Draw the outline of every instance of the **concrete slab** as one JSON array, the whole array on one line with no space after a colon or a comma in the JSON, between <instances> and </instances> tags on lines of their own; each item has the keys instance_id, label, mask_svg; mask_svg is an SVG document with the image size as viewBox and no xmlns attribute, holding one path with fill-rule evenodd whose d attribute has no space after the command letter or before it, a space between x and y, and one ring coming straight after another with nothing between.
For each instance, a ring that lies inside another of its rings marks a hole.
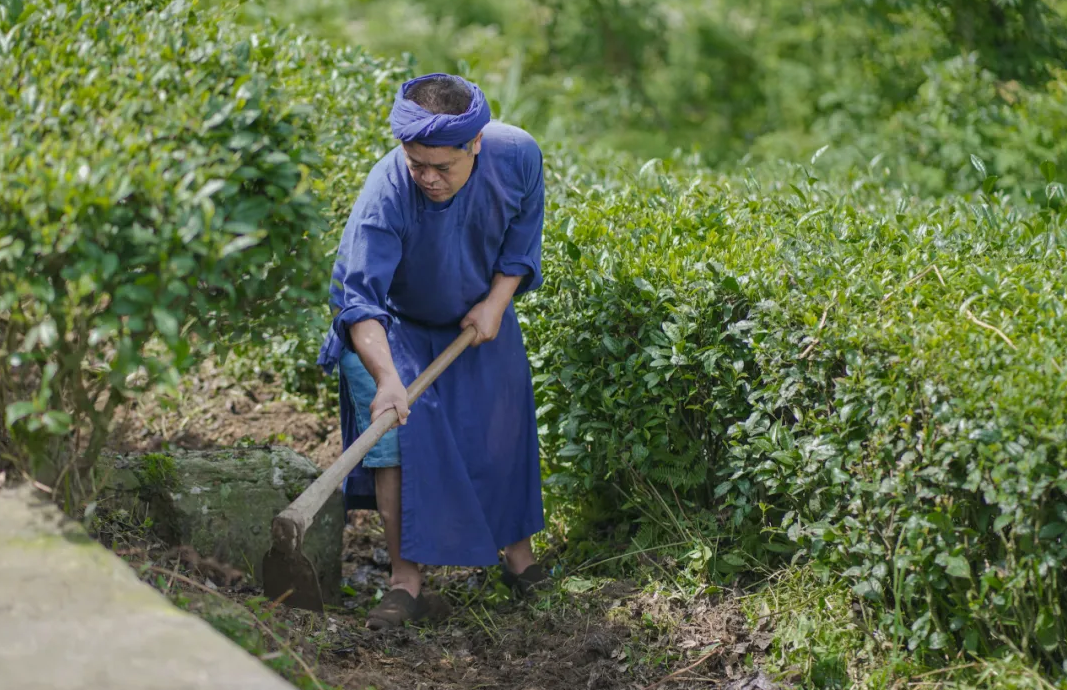
<instances>
[{"instance_id":1,"label":"concrete slab","mask_svg":"<svg viewBox=\"0 0 1067 690\"><path fill-rule=\"evenodd\" d=\"M126 563L90 538L79 524L66 518L59 509L31 486L0 489L0 688L15 690L293 690L293 686L202 620L173 606L164 596L140 580Z\"/></svg>"}]
</instances>

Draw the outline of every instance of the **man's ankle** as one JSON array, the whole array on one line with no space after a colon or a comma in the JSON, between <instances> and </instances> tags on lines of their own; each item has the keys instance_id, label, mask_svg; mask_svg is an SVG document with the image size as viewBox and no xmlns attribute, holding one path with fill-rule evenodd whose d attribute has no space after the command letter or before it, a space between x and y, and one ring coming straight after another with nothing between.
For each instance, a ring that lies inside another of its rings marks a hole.
<instances>
[{"instance_id":1,"label":"man's ankle","mask_svg":"<svg viewBox=\"0 0 1067 690\"><path fill-rule=\"evenodd\" d=\"M504 564L510 571L516 574L520 574L536 562L531 550L527 549L517 549L510 552L505 549L504 558Z\"/></svg>"},{"instance_id":2,"label":"man's ankle","mask_svg":"<svg viewBox=\"0 0 1067 690\"><path fill-rule=\"evenodd\" d=\"M391 589L402 589L406 591L414 597L418 596L421 590L421 578L401 577L394 577L391 581Z\"/></svg>"}]
</instances>

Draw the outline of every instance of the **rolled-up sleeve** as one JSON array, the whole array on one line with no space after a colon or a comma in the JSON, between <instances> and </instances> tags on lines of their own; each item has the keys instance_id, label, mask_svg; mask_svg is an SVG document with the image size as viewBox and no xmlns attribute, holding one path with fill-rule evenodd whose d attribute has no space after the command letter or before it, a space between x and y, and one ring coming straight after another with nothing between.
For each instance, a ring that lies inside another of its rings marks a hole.
<instances>
[{"instance_id":1,"label":"rolled-up sleeve","mask_svg":"<svg viewBox=\"0 0 1067 690\"><path fill-rule=\"evenodd\" d=\"M386 307L386 299L396 269L401 257L401 219L394 189L386 182L375 185L368 179L368 184L354 206L344 230L332 274L330 301L334 314L332 325L334 333L347 349L354 350L349 331L352 325L374 318L388 331L393 320Z\"/></svg>"},{"instance_id":2,"label":"rolled-up sleeve","mask_svg":"<svg viewBox=\"0 0 1067 690\"><path fill-rule=\"evenodd\" d=\"M543 282L541 265L542 235L545 211L545 189L542 154L536 143L531 140L519 145L519 158L525 180L525 193L521 201L520 210L506 230L502 247L494 266L494 272L509 276L523 276L515 295L538 289Z\"/></svg>"}]
</instances>

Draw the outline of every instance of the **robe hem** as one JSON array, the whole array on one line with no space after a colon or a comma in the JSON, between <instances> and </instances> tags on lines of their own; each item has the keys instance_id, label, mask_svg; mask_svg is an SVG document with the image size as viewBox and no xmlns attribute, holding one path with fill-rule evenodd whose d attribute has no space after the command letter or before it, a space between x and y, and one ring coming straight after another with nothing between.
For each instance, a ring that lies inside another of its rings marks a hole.
<instances>
[{"instance_id":1,"label":"robe hem","mask_svg":"<svg viewBox=\"0 0 1067 690\"><path fill-rule=\"evenodd\" d=\"M438 567L489 567L500 564L500 553L508 544L517 542L543 531L545 527L545 522L543 517L526 523L520 531L521 536L511 540L491 551L487 549L476 549L459 552L452 552L446 555L435 550L418 547L406 548L401 545L401 558L422 565Z\"/></svg>"}]
</instances>

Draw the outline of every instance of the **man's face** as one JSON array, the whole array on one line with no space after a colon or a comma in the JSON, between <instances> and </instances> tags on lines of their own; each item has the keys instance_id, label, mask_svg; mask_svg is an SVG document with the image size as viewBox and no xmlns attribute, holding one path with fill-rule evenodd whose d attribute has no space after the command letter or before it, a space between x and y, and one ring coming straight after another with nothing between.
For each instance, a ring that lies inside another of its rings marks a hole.
<instances>
[{"instance_id":1,"label":"man's face","mask_svg":"<svg viewBox=\"0 0 1067 690\"><path fill-rule=\"evenodd\" d=\"M481 134L479 134L465 150L454 147L429 147L416 143L403 143L407 167L415 182L429 198L435 202L443 202L453 197L469 179L473 168L475 157L480 151Z\"/></svg>"}]
</instances>

